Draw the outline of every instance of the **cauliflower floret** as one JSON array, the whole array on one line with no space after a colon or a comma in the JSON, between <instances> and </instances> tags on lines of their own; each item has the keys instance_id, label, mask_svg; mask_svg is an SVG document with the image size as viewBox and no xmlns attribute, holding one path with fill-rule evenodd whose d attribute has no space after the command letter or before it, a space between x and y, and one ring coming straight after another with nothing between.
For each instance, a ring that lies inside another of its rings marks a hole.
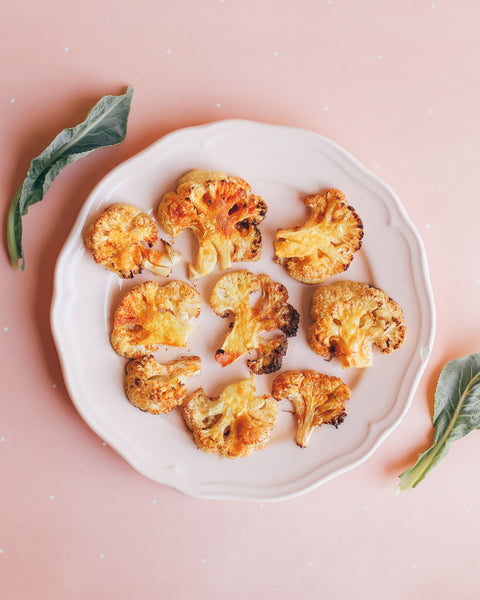
<instances>
[{"instance_id":1,"label":"cauliflower floret","mask_svg":"<svg viewBox=\"0 0 480 600\"><path fill-rule=\"evenodd\" d=\"M200 314L200 297L199 292L185 282L176 280L169 282L163 286L153 281L147 281L133 288L125 294L114 313L113 329L111 335L111 343L117 354L131 358L136 358L154 352L160 344L181 347L185 347L187 338L193 330L192 320Z\"/></svg>"},{"instance_id":2,"label":"cauliflower floret","mask_svg":"<svg viewBox=\"0 0 480 600\"><path fill-rule=\"evenodd\" d=\"M345 403L351 396L351 390L340 378L325 375L312 370L297 371L285 372L277 376L273 382L272 395L277 400L288 399L292 404L297 425L296 443L302 447L306 447L314 429L323 424L331 424L337 427L346 418Z\"/></svg>"},{"instance_id":3,"label":"cauliflower floret","mask_svg":"<svg viewBox=\"0 0 480 600\"><path fill-rule=\"evenodd\" d=\"M221 348L215 353L215 360L223 367L227 366L249 351L257 350L257 360L248 360L247 364L252 372L259 374L269 373L279 370L288 345L287 337L296 336L300 314L288 302L288 292L284 286L274 281L266 274L257 275L245 270L236 272L229 273L221 277L213 289L210 300L210 304L215 313L224 318L232 314L236 317L232 327L227 335ZM270 332L280 330L279 335L267 339L262 337L262 333ZM251 293L261 293L252 307L250 303Z\"/></svg>"},{"instance_id":4,"label":"cauliflower floret","mask_svg":"<svg viewBox=\"0 0 480 600\"><path fill-rule=\"evenodd\" d=\"M153 250L152 246L158 242L158 227L152 217L133 206L124 204L114 204L108 208L89 228L85 237L85 243L93 255L95 261L117 274L122 278L131 278L145 268L158 275L167 276L171 273L172 267L181 260L181 255L172 248L167 242L163 242L165 249L164 253Z\"/></svg>"},{"instance_id":5,"label":"cauliflower floret","mask_svg":"<svg viewBox=\"0 0 480 600\"><path fill-rule=\"evenodd\" d=\"M198 356L185 357L175 360L165 365L159 363L153 356L149 355L129 360L126 366L124 389L129 400L135 407L152 414L167 413L177 406L182 404L187 394L185 383L187 378L200 374L201 370L201 360Z\"/></svg>"},{"instance_id":6,"label":"cauliflower floret","mask_svg":"<svg viewBox=\"0 0 480 600\"><path fill-rule=\"evenodd\" d=\"M190 228L198 239L199 247L195 266L189 264L189 275L191 279L197 279L210 273L219 259L221 271L230 268L233 262L258 260L261 252L261 234L257 226L263 220L267 210L266 204L261 197L253 194L248 183L237 177L230 177L222 173L200 170L194 170L189 172L180 179L176 192L168 192L160 202L158 213L159 221L164 230L175 238L186 228Z\"/></svg>"},{"instance_id":7,"label":"cauliflower floret","mask_svg":"<svg viewBox=\"0 0 480 600\"><path fill-rule=\"evenodd\" d=\"M304 283L319 283L330 277L347 269L351 262L354 254L361 246L363 235L363 225L361 219L352 207L347 204L344 194L338 190L330 189L325 194L311 195L306 198L304 202L311 210L311 214L303 226L299 226L288 229L278 229L274 243L275 249L275 261L284 266L292 278Z\"/></svg>"},{"instance_id":8,"label":"cauliflower floret","mask_svg":"<svg viewBox=\"0 0 480 600\"><path fill-rule=\"evenodd\" d=\"M253 375L248 379L232 384L225 388L218 398L209 398L200 387L183 405L183 413L186 424L192 432L194 440L198 447L208 453L217 453L223 457L233 458L250 455L254 450L259 450L265 447L269 440L271 431L277 421L278 407L274 400L268 395L257 397Z\"/></svg>"},{"instance_id":9,"label":"cauliflower floret","mask_svg":"<svg viewBox=\"0 0 480 600\"><path fill-rule=\"evenodd\" d=\"M351 281L345 281L317 288L313 296L311 314L315 322L309 330L308 341L311 349L326 359L333 355L339 358L343 368L350 367L362 368L372 365L372 345L378 346L382 353L389 354L398 349L404 342L407 331L404 322L404 316L400 306L382 290L367 284Z\"/></svg>"}]
</instances>

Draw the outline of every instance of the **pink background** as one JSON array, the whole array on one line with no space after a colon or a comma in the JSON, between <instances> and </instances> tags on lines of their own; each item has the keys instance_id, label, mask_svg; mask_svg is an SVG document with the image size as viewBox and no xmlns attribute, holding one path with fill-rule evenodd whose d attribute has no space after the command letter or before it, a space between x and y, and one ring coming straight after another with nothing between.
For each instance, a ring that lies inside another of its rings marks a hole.
<instances>
[{"instance_id":1,"label":"pink background","mask_svg":"<svg viewBox=\"0 0 480 600\"><path fill-rule=\"evenodd\" d=\"M480 122L479 39L480 4L476 1L270 0L139 0L15 1L0 7L2 76L0 96L1 143L0 180L4 222L10 202L33 157L40 153L61 129L77 124L101 95L121 93L129 83L135 90L127 138L121 145L95 153L67 168L55 181L43 203L32 208L24 221L25 272L16 272L10 266L5 248L0 257L3 290L0 297L1 391L0 428L0 596L5 599L164 598L174 599L257 598L478 598L480 593L477 559L480 528L480 478L478 474L480 434L474 433L455 444L448 455L415 490L394 495L397 478L432 441L431 415L436 381L444 362L480 350L480 271L478 260ZM437 311L437 333L432 355L409 411L397 429L366 462L309 493L292 500L266 504L192 499L140 476L86 426L69 400L50 330L49 315L55 262L78 212L92 188L112 168L173 129L228 118L242 118L295 126L318 132L345 147L396 191L425 243Z\"/></svg>"}]
</instances>

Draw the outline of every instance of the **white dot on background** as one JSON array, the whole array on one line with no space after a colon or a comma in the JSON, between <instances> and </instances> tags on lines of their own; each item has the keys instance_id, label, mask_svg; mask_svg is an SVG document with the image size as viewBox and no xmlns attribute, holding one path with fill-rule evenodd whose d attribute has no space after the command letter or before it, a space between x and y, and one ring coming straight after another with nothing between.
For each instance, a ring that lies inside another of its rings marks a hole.
<instances>
[{"instance_id":1,"label":"white dot on background","mask_svg":"<svg viewBox=\"0 0 480 600\"><path fill-rule=\"evenodd\" d=\"M309 564L310 567L313 567L314 566L314 562L312 560Z\"/></svg>"},{"instance_id":2,"label":"white dot on background","mask_svg":"<svg viewBox=\"0 0 480 600\"><path fill-rule=\"evenodd\" d=\"M4 552L4 550L2 549L0 549L0 554L3 554Z\"/></svg>"},{"instance_id":3,"label":"white dot on background","mask_svg":"<svg viewBox=\"0 0 480 600\"><path fill-rule=\"evenodd\" d=\"M413 569L417 569L417 565L415 565L417 564L413 565Z\"/></svg>"},{"instance_id":4,"label":"white dot on background","mask_svg":"<svg viewBox=\"0 0 480 600\"><path fill-rule=\"evenodd\" d=\"M52 387L54 389L56 389L57 385L56 387L56 384L53 384Z\"/></svg>"},{"instance_id":5,"label":"white dot on background","mask_svg":"<svg viewBox=\"0 0 480 600\"><path fill-rule=\"evenodd\" d=\"M11 100L11 103L15 103L15 99L13 97Z\"/></svg>"},{"instance_id":6,"label":"white dot on background","mask_svg":"<svg viewBox=\"0 0 480 600\"><path fill-rule=\"evenodd\" d=\"M50 495L50 499L53 500L54 499L54 495Z\"/></svg>"},{"instance_id":7,"label":"white dot on background","mask_svg":"<svg viewBox=\"0 0 480 600\"><path fill-rule=\"evenodd\" d=\"M0 439L0 442L3 442L1 443L5 442L5 437L2 436Z\"/></svg>"},{"instance_id":8,"label":"white dot on background","mask_svg":"<svg viewBox=\"0 0 480 600\"><path fill-rule=\"evenodd\" d=\"M8 327L6 325L4 328L5 333L6 332L8 331Z\"/></svg>"},{"instance_id":9,"label":"white dot on background","mask_svg":"<svg viewBox=\"0 0 480 600\"><path fill-rule=\"evenodd\" d=\"M380 168L378 164L376 164L375 167L375 169L379 169Z\"/></svg>"},{"instance_id":10,"label":"white dot on background","mask_svg":"<svg viewBox=\"0 0 480 600\"><path fill-rule=\"evenodd\" d=\"M153 502L153 504L157 504L158 500L157 502L157 499L155 499L151 502Z\"/></svg>"},{"instance_id":11,"label":"white dot on background","mask_svg":"<svg viewBox=\"0 0 480 600\"><path fill-rule=\"evenodd\" d=\"M205 563L207 562L207 559L206 558L202 558L202 562Z\"/></svg>"},{"instance_id":12,"label":"white dot on background","mask_svg":"<svg viewBox=\"0 0 480 600\"><path fill-rule=\"evenodd\" d=\"M324 108L325 111L328 111L329 109L328 105L327 107L326 105Z\"/></svg>"},{"instance_id":13,"label":"white dot on background","mask_svg":"<svg viewBox=\"0 0 480 600\"><path fill-rule=\"evenodd\" d=\"M100 554L100 558L103 559L104 558L104 554Z\"/></svg>"},{"instance_id":14,"label":"white dot on background","mask_svg":"<svg viewBox=\"0 0 480 600\"><path fill-rule=\"evenodd\" d=\"M259 508L263 508L264 506L263 502L262 504L261 502L259 505Z\"/></svg>"},{"instance_id":15,"label":"white dot on background","mask_svg":"<svg viewBox=\"0 0 480 600\"><path fill-rule=\"evenodd\" d=\"M471 512L470 508L469 510L468 508L466 511L466 514L470 514Z\"/></svg>"},{"instance_id":16,"label":"white dot on background","mask_svg":"<svg viewBox=\"0 0 480 600\"><path fill-rule=\"evenodd\" d=\"M67 48L66 46L64 49L65 52L68 52L69 50L68 46Z\"/></svg>"},{"instance_id":17,"label":"white dot on background","mask_svg":"<svg viewBox=\"0 0 480 600\"><path fill-rule=\"evenodd\" d=\"M435 4L431 4L431 8L435 8Z\"/></svg>"},{"instance_id":18,"label":"white dot on background","mask_svg":"<svg viewBox=\"0 0 480 600\"><path fill-rule=\"evenodd\" d=\"M171 49L167 49L166 52L167 54L171 54Z\"/></svg>"},{"instance_id":19,"label":"white dot on background","mask_svg":"<svg viewBox=\"0 0 480 600\"><path fill-rule=\"evenodd\" d=\"M426 229L430 229L431 225L430 227L430 224L426 224Z\"/></svg>"},{"instance_id":20,"label":"white dot on background","mask_svg":"<svg viewBox=\"0 0 480 600\"><path fill-rule=\"evenodd\" d=\"M380 60L382 60L383 56L380 54L376 57Z\"/></svg>"},{"instance_id":21,"label":"white dot on background","mask_svg":"<svg viewBox=\"0 0 480 600\"><path fill-rule=\"evenodd\" d=\"M216 106L218 108L220 108L221 104L220 106L220 103L217 103Z\"/></svg>"},{"instance_id":22,"label":"white dot on background","mask_svg":"<svg viewBox=\"0 0 480 600\"><path fill-rule=\"evenodd\" d=\"M364 511L368 511L368 507L366 506L364 506L363 509Z\"/></svg>"}]
</instances>

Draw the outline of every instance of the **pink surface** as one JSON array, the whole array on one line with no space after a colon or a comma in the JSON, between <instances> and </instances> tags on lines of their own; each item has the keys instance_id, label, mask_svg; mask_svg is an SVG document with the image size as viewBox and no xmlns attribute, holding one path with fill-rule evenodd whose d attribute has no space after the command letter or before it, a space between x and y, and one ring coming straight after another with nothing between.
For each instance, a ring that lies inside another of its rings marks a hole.
<instances>
[{"instance_id":1,"label":"pink surface","mask_svg":"<svg viewBox=\"0 0 480 600\"><path fill-rule=\"evenodd\" d=\"M0 432L0 591L3 599L153 598L194 599L261 597L282 598L476 598L480 593L476 559L480 522L479 433L456 442L446 459L414 490L394 495L397 477L432 440L431 416L435 383L444 362L479 350L480 276L477 265L479 208L477 159L480 154L478 3L405 1L401 3L345 0L288 1L219 0L125 3L85 0L80 4L47 0L41 3L19 1L2 8L0 117L2 125L0 176L4 214L31 161L62 128L77 124L101 95L121 93L128 83L136 87L126 140L117 147L97 152L62 171L42 204L33 207L24 220L26 271L13 271L4 250L0 258L2 277L0 340L2 350ZM73 407L66 391L49 324L54 265L86 195L109 170L172 129L227 118L242 118L311 129L342 145L395 190L424 240L437 308L437 333L432 355L408 413L393 434L359 467L296 499L270 504L194 500L140 476L87 427Z\"/></svg>"}]
</instances>

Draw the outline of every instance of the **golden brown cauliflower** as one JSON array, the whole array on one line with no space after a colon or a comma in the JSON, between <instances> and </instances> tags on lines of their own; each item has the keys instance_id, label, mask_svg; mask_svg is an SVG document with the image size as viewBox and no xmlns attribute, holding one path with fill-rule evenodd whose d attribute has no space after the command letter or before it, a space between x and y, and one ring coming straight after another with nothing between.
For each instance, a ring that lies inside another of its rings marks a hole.
<instances>
[{"instance_id":1,"label":"golden brown cauliflower","mask_svg":"<svg viewBox=\"0 0 480 600\"><path fill-rule=\"evenodd\" d=\"M177 406L182 404L187 394L185 383L186 379L201 373L201 360L198 356L185 357L172 361L165 365L160 363L151 355L135 359L130 359L126 365L125 380L124 386L126 394L130 402L139 409L154 414L167 413Z\"/></svg>"},{"instance_id":2,"label":"golden brown cauliflower","mask_svg":"<svg viewBox=\"0 0 480 600\"><path fill-rule=\"evenodd\" d=\"M300 314L288 302L288 292L284 286L274 281L266 274L256 275L246 270L236 272L229 273L221 277L213 289L210 300L210 304L215 313L222 317L234 315L235 320L221 348L215 353L215 360L223 367L227 366L249 351L257 350L257 359L246 362L251 371L257 374L271 373L279 369L287 349L288 337L296 336ZM250 296L253 292L261 294L251 307ZM265 338L261 334L281 330L277 336Z\"/></svg>"},{"instance_id":3,"label":"golden brown cauliflower","mask_svg":"<svg viewBox=\"0 0 480 600\"><path fill-rule=\"evenodd\" d=\"M363 225L361 219L352 207L347 204L344 194L338 190L330 189L325 194L309 195L304 202L311 210L311 214L303 226L299 226L288 229L278 229L274 243L276 262L284 266L291 277L303 283L319 283L330 277L347 269L351 262L354 254L361 246L363 235Z\"/></svg>"},{"instance_id":4,"label":"golden brown cauliflower","mask_svg":"<svg viewBox=\"0 0 480 600\"><path fill-rule=\"evenodd\" d=\"M164 230L175 238L186 228L191 228L199 243L198 253L195 266L189 265L189 275L191 279L196 279L211 273L218 259L221 270L229 269L233 262L258 260L261 252L261 233L257 226L263 220L267 210L266 204L261 197L252 193L248 183L237 177L230 177L222 173L202 170L194 170L189 172L179 180L177 191L167 193L160 202L158 216L160 223Z\"/></svg>"},{"instance_id":5,"label":"golden brown cauliflower","mask_svg":"<svg viewBox=\"0 0 480 600\"><path fill-rule=\"evenodd\" d=\"M188 336L193 332L192 320L200 314L200 295L194 288L185 282L176 280L163 285L150 281L145 282L133 288L125 294L115 311L111 340L112 345L117 354L131 358L136 358L153 352L162 344L180 347L184 347Z\"/></svg>"},{"instance_id":6,"label":"golden brown cauliflower","mask_svg":"<svg viewBox=\"0 0 480 600\"><path fill-rule=\"evenodd\" d=\"M180 261L181 255L172 248L167 242L163 242L165 249L164 253L151 249L159 240L158 227L152 217L133 206L125 204L114 204L108 208L89 228L85 237L85 243L87 247L91 251L96 262L106 267L123 278L131 278L145 268L158 275L167 276L171 273L172 267Z\"/></svg>"},{"instance_id":7,"label":"golden brown cauliflower","mask_svg":"<svg viewBox=\"0 0 480 600\"><path fill-rule=\"evenodd\" d=\"M344 281L319 287L313 295L311 315L315 322L309 330L308 342L311 348L318 354L327 359L333 355L339 358L343 367L367 367L372 365L372 345L378 346L382 353L389 354L398 349L404 342L407 331L404 322L404 316L400 306L382 290L367 284L351 281Z\"/></svg>"},{"instance_id":8,"label":"golden brown cauliflower","mask_svg":"<svg viewBox=\"0 0 480 600\"><path fill-rule=\"evenodd\" d=\"M296 441L299 446L306 447L314 429L323 424L331 424L337 427L346 418L345 403L351 396L351 390L340 378L325 375L312 370L301 371L297 370L285 372L277 376L273 382L272 395L277 400L288 399L292 404L297 422L297 428Z\"/></svg>"},{"instance_id":9,"label":"golden brown cauliflower","mask_svg":"<svg viewBox=\"0 0 480 600\"><path fill-rule=\"evenodd\" d=\"M208 453L217 453L223 457L233 458L250 455L254 450L260 450L266 446L270 438L271 431L277 421L278 408L274 400L267 395L261 397L257 397L253 374L249 379L232 384L225 388L218 398L209 398L200 387L183 405L183 411L185 422L193 434L194 440L198 447Z\"/></svg>"}]
</instances>

